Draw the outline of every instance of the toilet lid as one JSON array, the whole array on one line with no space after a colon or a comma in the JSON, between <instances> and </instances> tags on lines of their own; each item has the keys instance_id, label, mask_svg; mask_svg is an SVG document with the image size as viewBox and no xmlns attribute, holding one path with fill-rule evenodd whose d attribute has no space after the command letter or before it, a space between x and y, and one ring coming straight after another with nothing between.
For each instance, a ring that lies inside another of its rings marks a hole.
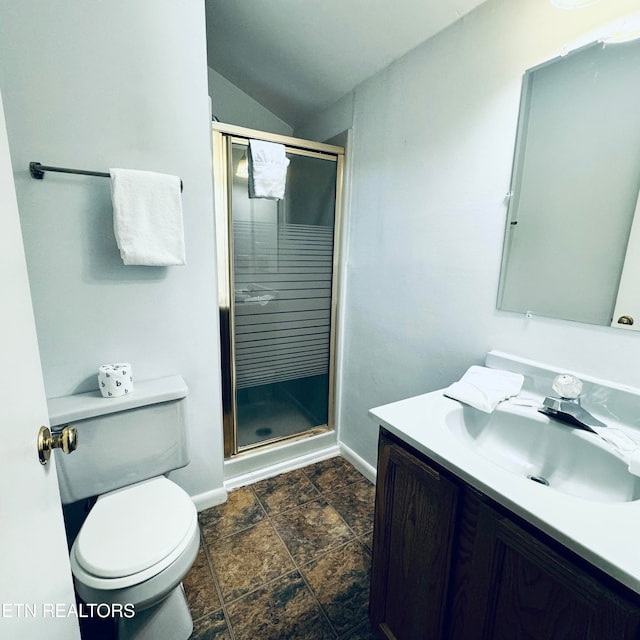
<instances>
[{"instance_id":1,"label":"toilet lid","mask_svg":"<svg viewBox=\"0 0 640 640\"><path fill-rule=\"evenodd\" d=\"M96 576L107 578L123 577L140 572L160 562L175 550L191 532L195 511L195 506L186 492L165 477L157 477L101 496L88 515L74 544L75 557L82 568Z\"/></svg>"}]
</instances>

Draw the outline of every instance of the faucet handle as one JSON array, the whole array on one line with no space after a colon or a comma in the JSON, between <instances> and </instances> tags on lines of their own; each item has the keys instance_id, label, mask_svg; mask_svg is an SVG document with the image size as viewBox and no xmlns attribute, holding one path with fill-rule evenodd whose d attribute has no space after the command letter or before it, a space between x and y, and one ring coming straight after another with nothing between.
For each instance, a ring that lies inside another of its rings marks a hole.
<instances>
[{"instance_id":1,"label":"faucet handle","mask_svg":"<svg viewBox=\"0 0 640 640\"><path fill-rule=\"evenodd\" d=\"M570 374L560 374L555 377L552 384L552 388L561 398L573 400L578 399L582 392L583 384L581 380Z\"/></svg>"},{"instance_id":2,"label":"faucet handle","mask_svg":"<svg viewBox=\"0 0 640 640\"><path fill-rule=\"evenodd\" d=\"M554 414L561 410L562 404L562 400L558 398L548 396L544 398L544 399L541 411L548 414Z\"/></svg>"}]
</instances>

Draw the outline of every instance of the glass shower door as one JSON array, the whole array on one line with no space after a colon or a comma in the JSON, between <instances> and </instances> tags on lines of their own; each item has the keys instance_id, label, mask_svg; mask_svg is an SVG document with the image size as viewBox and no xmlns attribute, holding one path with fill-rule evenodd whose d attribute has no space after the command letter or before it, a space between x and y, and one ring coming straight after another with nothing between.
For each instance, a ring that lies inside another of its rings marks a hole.
<instances>
[{"instance_id":1,"label":"glass shower door","mask_svg":"<svg viewBox=\"0 0 640 640\"><path fill-rule=\"evenodd\" d=\"M234 138L230 148L229 228L230 232L232 367L236 453L271 442L326 430L330 421L330 380L333 262L337 175L336 156L286 149L290 162L284 199L278 201L248 197L247 142Z\"/></svg>"}]
</instances>

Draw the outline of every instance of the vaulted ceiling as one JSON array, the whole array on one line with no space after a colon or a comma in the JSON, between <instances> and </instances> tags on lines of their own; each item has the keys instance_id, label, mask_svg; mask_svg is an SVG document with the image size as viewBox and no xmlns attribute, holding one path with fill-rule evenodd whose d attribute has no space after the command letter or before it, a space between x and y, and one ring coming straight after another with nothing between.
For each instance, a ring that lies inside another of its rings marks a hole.
<instances>
[{"instance_id":1,"label":"vaulted ceiling","mask_svg":"<svg viewBox=\"0 0 640 640\"><path fill-rule=\"evenodd\" d=\"M321 111L349 92L361 82L462 17L485 0L205 0L206 6L209 66L287 123L294 127Z\"/></svg>"}]
</instances>

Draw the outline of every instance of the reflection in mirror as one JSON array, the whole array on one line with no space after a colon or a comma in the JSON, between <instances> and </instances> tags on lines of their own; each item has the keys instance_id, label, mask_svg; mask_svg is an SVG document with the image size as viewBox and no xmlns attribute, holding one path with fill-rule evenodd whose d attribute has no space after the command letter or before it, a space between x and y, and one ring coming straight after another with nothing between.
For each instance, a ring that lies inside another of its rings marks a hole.
<instances>
[{"instance_id":1,"label":"reflection in mirror","mask_svg":"<svg viewBox=\"0 0 640 640\"><path fill-rule=\"evenodd\" d=\"M640 40L619 44L593 44L527 71L524 76L498 302L499 309L604 325L611 324L640 185Z\"/></svg>"}]
</instances>

